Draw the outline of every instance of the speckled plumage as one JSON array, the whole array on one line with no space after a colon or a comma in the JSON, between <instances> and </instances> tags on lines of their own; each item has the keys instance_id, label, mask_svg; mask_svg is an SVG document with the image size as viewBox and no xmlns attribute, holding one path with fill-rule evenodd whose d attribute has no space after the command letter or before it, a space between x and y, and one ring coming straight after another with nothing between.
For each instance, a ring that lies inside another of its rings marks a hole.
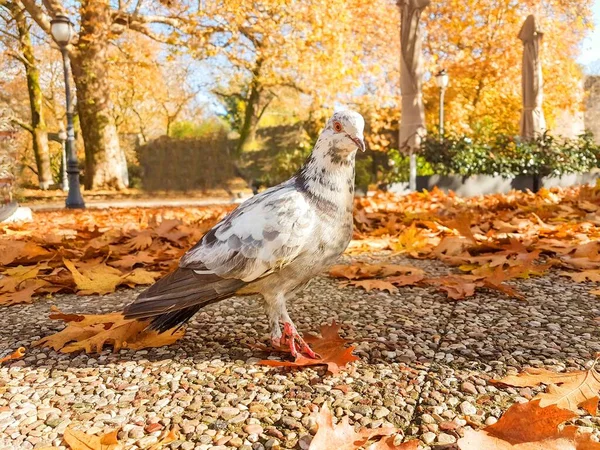
<instances>
[{"instance_id":1,"label":"speckled plumage","mask_svg":"<svg viewBox=\"0 0 600 450\"><path fill-rule=\"evenodd\" d=\"M179 268L142 293L125 311L126 317L153 319L152 326L161 331L184 323L203 306L233 295L262 294L272 328L273 339L280 337L279 321L290 322L285 301L336 260L346 248L352 236L354 183L354 164L357 147L364 148L363 139L364 121L360 115L349 110L334 114L321 134L310 156L301 169L294 177L247 200L215 226L192 248L181 259ZM334 129L341 126L342 132Z\"/></svg>"}]
</instances>

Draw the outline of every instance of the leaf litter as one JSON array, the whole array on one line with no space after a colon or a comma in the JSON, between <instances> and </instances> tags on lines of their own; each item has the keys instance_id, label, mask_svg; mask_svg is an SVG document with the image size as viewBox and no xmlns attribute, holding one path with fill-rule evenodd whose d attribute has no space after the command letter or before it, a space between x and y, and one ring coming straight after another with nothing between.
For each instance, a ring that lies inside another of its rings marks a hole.
<instances>
[{"instance_id":1,"label":"leaf litter","mask_svg":"<svg viewBox=\"0 0 600 450\"><path fill-rule=\"evenodd\" d=\"M516 192L464 199L436 190L399 197L384 193L357 200L354 240L347 251L351 255L374 250L391 250L418 259L437 259L462 271L432 278L415 268L401 270L362 264L332 268L332 274L364 289L385 289L391 292L400 287L418 284L433 286L446 292L450 298L459 299L474 295L480 289L494 289L518 298L522 295L506 281L543 275L555 266L576 282L598 282L600 265L600 185L564 189L542 190L536 194ZM118 214L99 211L39 213L34 224L0 226L0 304L8 305L32 301L34 296L70 291L85 294L112 292L116 287L151 283L156 277L169 271L183 252L199 239L206 230L229 210L223 207L195 209L123 210ZM524 405L514 404L496 424L478 431L467 429L458 444L461 449L588 450L600 448L587 429L563 424L578 413L596 414L600 378L593 367L589 370L561 375L529 371L520 382L544 384L548 389ZM66 314L54 310L54 318L66 321L65 330L36 342L66 353L73 351L99 352L106 348L141 348L171 344L183 336L183 329L164 342L146 331L144 322L133 324L117 314L99 315ZM319 353L318 340L326 347L326 335L338 343L331 349L334 361L318 361L334 373L355 358L345 340L322 331L322 337L311 343ZM396 439L381 432L368 449L417 448L409 441L399 448ZM267 364L300 367L308 364L301 360L292 362L267 360ZM324 418L323 431L334 427ZM369 442L359 433L361 445ZM509 384L515 380L503 379L502 383Z\"/></svg>"}]
</instances>

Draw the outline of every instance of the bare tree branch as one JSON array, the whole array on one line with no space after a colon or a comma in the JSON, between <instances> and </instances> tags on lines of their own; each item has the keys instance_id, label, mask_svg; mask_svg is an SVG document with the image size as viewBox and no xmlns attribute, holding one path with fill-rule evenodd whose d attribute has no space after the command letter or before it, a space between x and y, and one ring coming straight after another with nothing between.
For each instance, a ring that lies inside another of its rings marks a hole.
<instances>
[{"instance_id":1,"label":"bare tree branch","mask_svg":"<svg viewBox=\"0 0 600 450\"><path fill-rule=\"evenodd\" d=\"M23 64L27 66L31 66L31 64L27 60L22 54L15 51L10 50L6 52L8 55L17 60Z\"/></svg>"},{"instance_id":2,"label":"bare tree branch","mask_svg":"<svg viewBox=\"0 0 600 450\"><path fill-rule=\"evenodd\" d=\"M42 2L46 9L54 16L58 14L66 15L66 11L64 7L59 0L42 0Z\"/></svg>"},{"instance_id":3,"label":"bare tree branch","mask_svg":"<svg viewBox=\"0 0 600 450\"><path fill-rule=\"evenodd\" d=\"M51 30L50 17L36 4L35 0L21 0L25 8L36 23L49 35L51 35Z\"/></svg>"},{"instance_id":4,"label":"bare tree branch","mask_svg":"<svg viewBox=\"0 0 600 450\"><path fill-rule=\"evenodd\" d=\"M16 35L11 33L6 30L2 29L0 29L0 33L4 35L13 39L17 40L20 38Z\"/></svg>"},{"instance_id":5,"label":"bare tree branch","mask_svg":"<svg viewBox=\"0 0 600 450\"><path fill-rule=\"evenodd\" d=\"M30 124L26 123L15 117L11 117L10 119L11 123L12 123L19 126L27 131L32 134L34 132L33 128Z\"/></svg>"},{"instance_id":6,"label":"bare tree branch","mask_svg":"<svg viewBox=\"0 0 600 450\"><path fill-rule=\"evenodd\" d=\"M166 44L179 46L183 46L186 44L182 40L177 37L169 36L153 32L143 25L138 23L129 23L128 26L129 29L136 31L145 35L151 39L157 42ZM123 29L121 32L125 30Z\"/></svg>"}]
</instances>

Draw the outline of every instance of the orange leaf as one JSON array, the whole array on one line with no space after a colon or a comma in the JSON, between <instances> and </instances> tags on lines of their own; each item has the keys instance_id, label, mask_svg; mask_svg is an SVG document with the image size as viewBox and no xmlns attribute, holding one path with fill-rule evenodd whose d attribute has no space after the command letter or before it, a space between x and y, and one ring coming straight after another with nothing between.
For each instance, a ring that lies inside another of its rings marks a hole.
<instances>
[{"instance_id":1,"label":"orange leaf","mask_svg":"<svg viewBox=\"0 0 600 450\"><path fill-rule=\"evenodd\" d=\"M597 399L600 388L600 374L596 371L595 366L590 369L585 371L578 371L563 373L556 373L541 369L528 369L523 373L516 376L510 376L495 382L498 383L521 387L530 386L536 386L542 383L549 385L546 393L540 393L534 399L540 399L540 407L546 407L552 405L575 412L581 407L589 411L591 407L590 403L591 399Z\"/></svg>"},{"instance_id":2,"label":"orange leaf","mask_svg":"<svg viewBox=\"0 0 600 450\"><path fill-rule=\"evenodd\" d=\"M391 294L397 292L398 290L393 284L388 281L379 279L367 279L361 280L350 281L344 284L347 285L361 287L368 292L374 289L383 291L387 290Z\"/></svg>"},{"instance_id":3,"label":"orange leaf","mask_svg":"<svg viewBox=\"0 0 600 450\"><path fill-rule=\"evenodd\" d=\"M458 300L475 295L475 289L479 284L476 282L477 278L469 275L448 275L450 276L436 277L438 278L425 279L424 282L438 286L440 290L442 290L446 292L449 298Z\"/></svg>"},{"instance_id":4,"label":"orange leaf","mask_svg":"<svg viewBox=\"0 0 600 450\"><path fill-rule=\"evenodd\" d=\"M159 441L155 444L148 448L148 450L158 450L172 442L179 440L180 434L176 425L172 429L164 431L159 438Z\"/></svg>"},{"instance_id":5,"label":"orange leaf","mask_svg":"<svg viewBox=\"0 0 600 450\"><path fill-rule=\"evenodd\" d=\"M560 275L567 276L571 278L577 282L584 282L589 281L596 282L600 282L600 268L595 270L586 270L582 272L560 272Z\"/></svg>"},{"instance_id":6,"label":"orange leaf","mask_svg":"<svg viewBox=\"0 0 600 450\"><path fill-rule=\"evenodd\" d=\"M0 240L0 265L6 266L15 262L25 262L38 261L42 258L48 258L53 254L40 246L32 242L12 240Z\"/></svg>"},{"instance_id":7,"label":"orange leaf","mask_svg":"<svg viewBox=\"0 0 600 450\"><path fill-rule=\"evenodd\" d=\"M100 436L89 435L81 431L74 430L70 428L67 428L64 433L63 438L66 444L69 446L70 450L120 450L124 447L117 441L117 430L105 434Z\"/></svg>"},{"instance_id":8,"label":"orange leaf","mask_svg":"<svg viewBox=\"0 0 600 450\"><path fill-rule=\"evenodd\" d=\"M349 425L348 416L344 416L339 424L334 425L332 415L327 403L325 403L316 415L318 429L309 446L309 450L328 450L332 449L341 450L356 450L363 445L370 439L376 436L387 436L396 432L395 428L362 429L356 432L353 426Z\"/></svg>"},{"instance_id":9,"label":"orange leaf","mask_svg":"<svg viewBox=\"0 0 600 450\"><path fill-rule=\"evenodd\" d=\"M398 287L407 286L412 286L425 279L425 273L417 273L409 275L402 275L389 277L384 280L387 281Z\"/></svg>"},{"instance_id":10,"label":"orange leaf","mask_svg":"<svg viewBox=\"0 0 600 450\"><path fill-rule=\"evenodd\" d=\"M451 221L447 223L448 227L456 229L460 234L472 242L477 242L471 230L471 223L473 218L471 214L462 214L457 217Z\"/></svg>"},{"instance_id":11,"label":"orange leaf","mask_svg":"<svg viewBox=\"0 0 600 450\"><path fill-rule=\"evenodd\" d=\"M579 407L586 411L589 415L594 416L596 415L598 407L598 403L600 399L597 395L594 397L590 398L582 403L579 404Z\"/></svg>"},{"instance_id":12,"label":"orange leaf","mask_svg":"<svg viewBox=\"0 0 600 450\"><path fill-rule=\"evenodd\" d=\"M485 431L490 435L496 437L512 444L516 444L543 440L556 434L559 425L568 420L578 415L571 411L558 408L555 404L544 408L540 407L540 400L533 400L526 403L515 403L509 408L495 424L486 427Z\"/></svg>"},{"instance_id":13,"label":"orange leaf","mask_svg":"<svg viewBox=\"0 0 600 450\"><path fill-rule=\"evenodd\" d=\"M420 441L416 440L413 440L397 445L394 444L395 439L394 435L389 437L383 437L378 441L371 444L364 450L418 450Z\"/></svg>"},{"instance_id":14,"label":"orange leaf","mask_svg":"<svg viewBox=\"0 0 600 450\"><path fill-rule=\"evenodd\" d=\"M92 270L88 271L85 275L79 272L73 263L66 259L62 262L72 274L78 290L81 295L87 295L95 293L102 295L103 294L114 292L117 286L121 281L121 275L116 269L103 265L97 266Z\"/></svg>"},{"instance_id":15,"label":"orange leaf","mask_svg":"<svg viewBox=\"0 0 600 450\"><path fill-rule=\"evenodd\" d=\"M152 236L153 234L151 230L145 230L140 232L130 239L126 245L127 248L131 250L143 250L151 246L153 240Z\"/></svg>"},{"instance_id":16,"label":"orange leaf","mask_svg":"<svg viewBox=\"0 0 600 450\"><path fill-rule=\"evenodd\" d=\"M458 445L461 450L567 450L600 450L600 444L592 439L592 434L573 426L569 426L564 428L561 432L557 432L552 436L540 441L522 443L514 445L493 436L487 434L485 430L476 431L468 428L464 430L464 437L458 440Z\"/></svg>"},{"instance_id":17,"label":"orange leaf","mask_svg":"<svg viewBox=\"0 0 600 450\"><path fill-rule=\"evenodd\" d=\"M152 256L146 251L141 251L134 254L128 254L121 256L117 259L108 263L109 265L125 270L129 270L133 268L136 264L151 264L155 262L156 258Z\"/></svg>"},{"instance_id":18,"label":"orange leaf","mask_svg":"<svg viewBox=\"0 0 600 450\"><path fill-rule=\"evenodd\" d=\"M308 358L301 354L296 357L295 361L284 361L262 360L257 364L278 367L302 367L320 365L327 365L328 371L333 374L339 373L340 368L344 367L349 363L360 359L352 354L354 347L344 347L349 341L342 338L339 335L340 326L334 322L330 325L325 325L321 326L321 337L317 337L309 335L304 338L307 343L311 344L311 348L321 357L317 359Z\"/></svg>"},{"instance_id":19,"label":"orange leaf","mask_svg":"<svg viewBox=\"0 0 600 450\"><path fill-rule=\"evenodd\" d=\"M7 293L0 293L0 305L8 306L25 303L31 303L33 295L41 288L47 285L47 283L41 280L34 279L25 281L21 286L21 290L15 292Z\"/></svg>"},{"instance_id":20,"label":"orange leaf","mask_svg":"<svg viewBox=\"0 0 600 450\"><path fill-rule=\"evenodd\" d=\"M41 346L50 347L57 351L68 353L83 350L87 353L95 353L103 351L104 347L110 345L115 352L123 348L127 348L135 350L169 345L182 338L185 332L183 328L173 332L168 331L160 334L155 331L147 330L148 322L124 319L123 315L119 313L114 313L102 315L81 315L74 319L72 315L66 315L57 310L50 316L67 322L67 326L62 330L33 343L34 346Z\"/></svg>"},{"instance_id":21,"label":"orange leaf","mask_svg":"<svg viewBox=\"0 0 600 450\"><path fill-rule=\"evenodd\" d=\"M0 358L0 364L11 360L18 359L22 358L25 354L26 350L24 347L20 347L12 353L2 358Z\"/></svg>"}]
</instances>

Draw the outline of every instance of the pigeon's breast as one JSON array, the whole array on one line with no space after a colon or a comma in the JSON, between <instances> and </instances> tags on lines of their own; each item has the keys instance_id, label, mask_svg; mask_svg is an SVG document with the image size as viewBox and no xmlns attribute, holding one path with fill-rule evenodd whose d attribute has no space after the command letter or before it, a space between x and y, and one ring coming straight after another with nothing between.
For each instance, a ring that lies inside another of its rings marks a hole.
<instances>
[{"instance_id":1,"label":"pigeon's breast","mask_svg":"<svg viewBox=\"0 0 600 450\"><path fill-rule=\"evenodd\" d=\"M248 289L268 296L280 293L289 293L294 292L306 285L308 281L314 277L321 274L334 263L345 250L352 237L352 214L345 217L324 217L314 231L314 238L299 256L292 262L280 270L256 282Z\"/></svg>"}]
</instances>

